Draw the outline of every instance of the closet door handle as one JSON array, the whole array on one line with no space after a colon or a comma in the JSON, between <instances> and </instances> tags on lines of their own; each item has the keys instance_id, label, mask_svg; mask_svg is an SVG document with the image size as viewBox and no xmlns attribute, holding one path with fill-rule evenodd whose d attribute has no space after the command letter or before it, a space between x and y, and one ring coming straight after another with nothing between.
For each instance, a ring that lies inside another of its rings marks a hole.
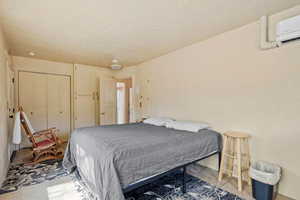
<instances>
[{"instance_id":1,"label":"closet door handle","mask_svg":"<svg viewBox=\"0 0 300 200\"><path fill-rule=\"evenodd\" d=\"M105 112L103 112L99 114L104 115L105 115Z\"/></svg>"}]
</instances>

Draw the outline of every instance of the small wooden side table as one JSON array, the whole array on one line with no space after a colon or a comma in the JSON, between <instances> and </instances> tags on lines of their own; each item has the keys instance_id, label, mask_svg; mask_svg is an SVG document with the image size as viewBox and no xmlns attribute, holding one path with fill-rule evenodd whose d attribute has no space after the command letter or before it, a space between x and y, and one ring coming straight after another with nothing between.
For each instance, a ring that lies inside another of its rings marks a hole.
<instances>
[{"instance_id":1,"label":"small wooden side table","mask_svg":"<svg viewBox=\"0 0 300 200\"><path fill-rule=\"evenodd\" d=\"M238 190L242 192L242 184L243 180L247 181L249 185L251 184L251 180L249 176L250 159L250 155L249 142L250 135L245 133L233 131L229 131L223 134L223 146L221 164L219 174L219 181L222 181L223 175L226 174L229 176L233 176L233 173L236 169L238 181ZM236 165L234 165L234 164L236 160Z\"/></svg>"}]
</instances>

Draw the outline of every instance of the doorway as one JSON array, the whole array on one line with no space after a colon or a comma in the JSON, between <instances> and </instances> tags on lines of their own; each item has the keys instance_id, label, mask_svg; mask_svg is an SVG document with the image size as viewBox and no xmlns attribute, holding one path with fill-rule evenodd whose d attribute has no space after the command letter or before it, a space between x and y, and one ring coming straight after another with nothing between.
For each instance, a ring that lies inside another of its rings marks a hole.
<instances>
[{"instance_id":1,"label":"doorway","mask_svg":"<svg viewBox=\"0 0 300 200\"><path fill-rule=\"evenodd\" d=\"M132 93L132 79L130 78L126 79L119 79L116 84L117 92L117 124L123 124L128 123L132 121L131 117L132 103L132 97L131 99Z\"/></svg>"}]
</instances>

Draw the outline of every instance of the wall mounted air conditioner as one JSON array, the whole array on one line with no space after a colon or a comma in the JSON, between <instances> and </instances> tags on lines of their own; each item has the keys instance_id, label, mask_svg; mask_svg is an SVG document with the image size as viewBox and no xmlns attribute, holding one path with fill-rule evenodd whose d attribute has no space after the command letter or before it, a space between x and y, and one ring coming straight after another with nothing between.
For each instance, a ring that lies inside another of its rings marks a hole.
<instances>
[{"instance_id":1,"label":"wall mounted air conditioner","mask_svg":"<svg viewBox=\"0 0 300 200\"><path fill-rule=\"evenodd\" d=\"M283 43L294 40L299 39L300 39L300 15L290 18L286 19L282 21L277 24L276 39L277 42L281 42Z\"/></svg>"}]
</instances>

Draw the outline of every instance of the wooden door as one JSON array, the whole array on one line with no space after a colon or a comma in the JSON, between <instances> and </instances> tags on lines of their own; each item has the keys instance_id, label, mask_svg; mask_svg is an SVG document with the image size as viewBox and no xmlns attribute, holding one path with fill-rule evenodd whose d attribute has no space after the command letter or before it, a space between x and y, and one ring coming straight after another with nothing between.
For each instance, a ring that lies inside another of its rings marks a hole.
<instances>
[{"instance_id":1,"label":"wooden door","mask_svg":"<svg viewBox=\"0 0 300 200\"><path fill-rule=\"evenodd\" d=\"M112 78L106 78L102 77L104 78L100 78L99 88L100 100L99 101L100 105L99 107L100 111L100 125L106 125L115 124L116 122L116 106L117 108L116 101L116 80Z\"/></svg>"},{"instance_id":2,"label":"wooden door","mask_svg":"<svg viewBox=\"0 0 300 200\"><path fill-rule=\"evenodd\" d=\"M48 108L47 103L47 75L38 73L24 72L19 72L19 105L22 106L30 121L32 125L35 130L42 130L47 129L47 112Z\"/></svg>"},{"instance_id":3,"label":"wooden door","mask_svg":"<svg viewBox=\"0 0 300 200\"><path fill-rule=\"evenodd\" d=\"M94 126L97 124L96 115L96 106L97 102L96 93L96 76L94 71L84 67L77 67L76 65L75 70L75 78L76 90L75 97L76 95L75 107L76 105L75 114L75 128L83 127Z\"/></svg>"},{"instance_id":4,"label":"wooden door","mask_svg":"<svg viewBox=\"0 0 300 200\"><path fill-rule=\"evenodd\" d=\"M47 76L48 94L48 114L47 112L48 120L48 128L55 127L60 130L59 131L59 137L64 140L65 140L66 142L69 137L71 127L70 94L70 77L68 76L50 75Z\"/></svg>"}]
</instances>

